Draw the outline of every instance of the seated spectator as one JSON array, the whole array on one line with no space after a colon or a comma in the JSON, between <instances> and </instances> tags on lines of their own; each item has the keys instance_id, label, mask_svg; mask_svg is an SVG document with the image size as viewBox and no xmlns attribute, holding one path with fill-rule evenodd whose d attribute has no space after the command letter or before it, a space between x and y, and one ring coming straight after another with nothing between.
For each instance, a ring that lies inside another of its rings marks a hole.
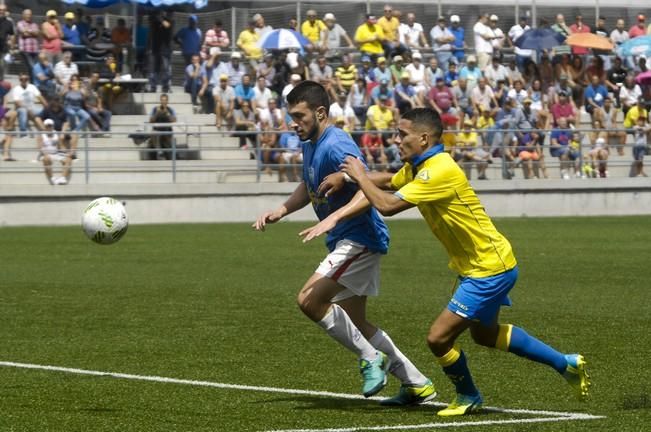
<instances>
[{"instance_id":1,"label":"seated spectator","mask_svg":"<svg viewBox=\"0 0 651 432\"><path fill-rule=\"evenodd\" d=\"M267 102L267 107L258 110L258 118L261 123L264 121L268 122L271 128L275 131L287 131L287 126L285 118L286 116L284 110L278 107L277 97L270 97Z\"/></svg>"},{"instance_id":2,"label":"seated spectator","mask_svg":"<svg viewBox=\"0 0 651 432\"><path fill-rule=\"evenodd\" d=\"M388 106L389 98L383 94L379 96L379 102L371 106L370 106L367 112L366 119L365 129L370 136L375 136L375 140L379 139L386 140L390 139L394 133L389 128L395 121L393 110Z\"/></svg>"},{"instance_id":3,"label":"seated spectator","mask_svg":"<svg viewBox=\"0 0 651 432\"><path fill-rule=\"evenodd\" d=\"M343 92L348 93L353 85L357 78L357 68L351 63L350 55L346 54L342 56L342 64L336 68L335 72L336 86L338 92Z\"/></svg>"},{"instance_id":4,"label":"seated spectator","mask_svg":"<svg viewBox=\"0 0 651 432\"><path fill-rule=\"evenodd\" d=\"M94 72L85 88L85 96L84 105L86 110L90 116L89 124L91 129L95 131L101 131L105 132L110 131L112 112L104 108L102 100L98 91L99 85L99 74Z\"/></svg>"},{"instance_id":5,"label":"seated spectator","mask_svg":"<svg viewBox=\"0 0 651 432\"><path fill-rule=\"evenodd\" d=\"M317 18L317 12L311 8L306 14L306 20L301 25L301 34L310 41L310 45L306 48L311 52L316 52L322 55L327 51L328 28L324 22Z\"/></svg>"},{"instance_id":6,"label":"seated spectator","mask_svg":"<svg viewBox=\"0 0 651 432\"><path fill-rule=\"evenodd\" d=\"M213 88L213 92L216 120L216 126L220 131L225 125L229 130L233 128L234 124L233 116L235 107L235 100L236 98L234 89L228 84L229 78L227 74L222 74L219 78L219 85Z\"/></svg>"},{"instance_id":7,"label":"seated spectator","mask_svg":"<svg viewBox=\"0 0 651 432\"><path fill-rule=\"evenodd\" d=\"M474 120L475 115L471 95L471 90L467 85L467 81L464 79L458 79L456 85L450 87L458 108L458 115L459 125L463 124L464 119L466 116Z\"/></svg>"},{"instance_id":8,"label":"seated spectator","mask_svg":"<svg viewBox=\"0 0 651 432\"><path fill-rule=\"evenodd\" d=\"M242 82L243 77L247 72L246 68L241 62L242 54L236 51L231 53L231 57L230 62L225 63L223 71L228 75L228 85L234 88L236 86Z\"/></svg>"},{"instance_id":9,"label":"seated spectator","mask_svg":"<svg viewBox=\"0 0 651 432\"><path fill-rule=\"evenodd\" d=\"M444 75L445 83L446 86L451 87L456 85L459 79L459 74L457 70L457 64L453 62L448 63L448 68Z\"/></svg>"},{"instance_id":10,"label":"seated spectator","mask_svg":"<svg viewBox=\"0 0 651 432\"><path fill-rule=\"evenodd\" d=\"M191 64L193 55L200 55L202 43L202 31L197 27L198 19L197 15L190 15L188 19L188 25L182 28L175 34L173 39L181 48L181 52L184 58L185 65Z\"/></svg>"},{"instance_id":11,"label":"seated spectator","mask_svg":"<svg viewBox=\"0 0 651 432\"><path fill-rule=\"evenodd\" d=\"M518 68L516 62L515 58L513 58L509 61L507 69L508 77L508 82L513 82L518 79L523 81L523 77L522 74Z\"/></svg>"},{"instance_id":12,"label":"seated spectator","mask_svg":"<svg viewBox=\"0 0 651 432\"><path fill-rule=\"evenodd\" d=\"M260 38L261 38L267 34L268 32L273 31L273 27L270 26L265 24L265 20L261 13L256 13L252 18L255 24L255 31L259 34Z\"/></svg>"},{"instance_id":13,"label":"seated spectator","mask_svg":"<svg viewBox=\"0 0 651 432\"><path fill-rule=\"evenodd\" d=\"M19 77L19 85L14 86L10 94L10 99L14 102L18 118L19 128L21 132L21 136L25 136L25 133L28 129L28 122L33 121L35 125L39 130L43 130L43 124L38 116L42 109L36 106L36 102L40 102L43 107L47 107L48 103L36 86L29 82L29 75L25 73L21 73Z\"/></svg>"},{"instance_id":14,"label":"seated spectator","mask_svg":"<svg viewBox=\"0 0 651 432\"><path fill-rule=\"evenodd\" d=\"M64 94L64 110L67 116L67 121L72 131L77 132L84 130L90 118L90 116L84 108L85 95L81 87L80 79L78 75L74 75L70 81L68 89Z\"/></svg>"},{"instance_id":15,"label":"seated spectator","mask_svg":"<svg viewBox=\"0 0 651 432\"><path fill-rule=\"evenodd\" d=\"M484 70L484 77L488 80L488 84L493 88L497 88L497 81L504 81L508 82L510 86L512 85L509 74L506 67L501 64L501 60L500 56L493 56L491 64L487 66Z\"/></svg>"},{"instance_id":16,"label":"seated spectator","mask_svg":"<svg viewBox=\"0 0 651 432\"><path fill-rule=\"evenodd\" d=\"M295 86L301 82L302 80L301 76L297 74L292 74L290 77L290 81L283 89L281 94L282 104L284 106L288 105L287 104L286 98L289 93L293 90Z\"/></svg>"},{"instance_id":17,"label":"seated spectator","mask_svg":"<svg viewBox=\"0 0 651 432\"><path fill-rule=\"evenodd\" d=\"M300 181L301 177L301 165L303 162L303 156L301 148L301 144L299 138L294 131L281 134L279 140L279 147L283 150L281 153L283 162L282 167L285 171L286 174L290 173L292 174L287 178L291 181ZM291 166L291 170L287 170L287 166Z\"/></svg>"},{"instance_id":18,"label":"seated spectator","mask_svg":"<svg viewBox=\"0 0 651 432\"><path fill-rule=\"evenodd\" d=\"M459 74L459 78L466 80L468 87L472 90L477 84L479 80L482 76L482 72L477 66L477 58L473 55L469 55L467 58L467 64L461 68Z\"/></svg>"},{"instance_id":19,"label":"seated spectator","mask_svg":"<svg viewBox=\"0 0 651 432\"><path fill-rule=\"evenodd\" d=\"M92 61L101 62L111 53L113 52L114 46L111 40L111 32L105 27L104 16L98 16L95 21L95 25L89 32L87 36L87 60Z\"/></svg>"},{"instance_id":20,"label":"seated spectator","mask_svg":"<svg viewBox=\"0 0 651 432\"><path fill-rule=\"evenodd\" d=\"M572 140L572 131L568 126L567 117L560 117L558 120L558 127L551 132L550 143L550 156L559 158L560 162L560 168L561 178L565 180L570 179L569 168L573 165L571 161L577 159L580 154L569 145Z\"/></svg>"},{"instance_id":21,"label":"seated spectator","mask_svg":"<svg viewBox=\"0 0 651 432\"><path fill-rule=\"evenodd\" d=\"M274 84L274 77L276 73L276 68L274 64L274 57L272 53L266 53L263 57L263 62L260 62L256 67L256 77L264 77L266 87L271 88Z\"/></svg>"},{"instance_id":22,"label":"seated spectator","mask_svg":"<svg viewBox=\"0 0 651 432\"><path fill-rule=\"evenodd\" d=\"M408 50L413 51L417 51L430 48L429 47L422 25L416 21L416 15L412 12L408 12L406 18L406 22L401 24L398 29L400 43L407 47Z\"/></svg>"},{"instance_id":23,"label":"seated spectator","mask_svg":"<svg viewBox=\"0 0 651 432\"><path fill-rule=\"evenodd\" d=\"M516 154L520 161L523 173L523 177L526 179L541 178L540 161L542 154L538 138L535 132L526 132L520 137L514 137L517 142Z\"/></svg>"},{"instance_id":24,"label":"seated spectator","mask_svg":"<svg viewBox=\"0 0 651 432\"><path fill-rule=\"evenodd\" d=\"M315 81L321 84L332 98L334 98L335 92L333 87L334 79L334 72L331 66L327 64L327 60L325 56L321 55L315 61L311 63L309 67L311 80Z\"/></svg>"},{"instance_id":25,"label":"seated spectator","mask_svg":"<svg viewBox=\"0 0 651 432\"><path fill-rule=\"evenodd\" d=\"M607 77L605 81L608 91L613 93L615 97L616 104L618 107L621 106L619 99L620 89L624 84L626 77L628 73L627 69L623 66L622 61L620 57L615 57L613 62L613 66L608 70Z\"/></svg>"},{"instance_id":26,"label":"seated spectator","mask_svg":"<svg viewBox=\"0 0 651 432\"><path fill-rule=\"evenodd\" d=\"M435 86L438 78L444 79L445 72L439 66L438 61L436 57L431 57L429 61L429 65L425 69L425 84L428 89L430 89Z\"/></svg>"},{"instance_id":27,"label":"seated spectator","mask_svg":"<svg viewBox=\"0 0 651 432\"><path fill-rule=\"evenodd\" d=\"M604 178L608 177L607 164L609 153L608 145L605 138L599 136L593 143L588 153L588 155L590 162L590 169L591 177L597 177Z\"/></svg>"},{"instance_id":28,"label":"seated spectator","mask_svg":"<svg viewBox=\"0 0 651 432\"><path fill-rule=\"evenodd\" d=\"M630 108L636 105L639 99L642 95L642 91L640 86L637 83L636 85L634 76L629 74L625 77L624 83L621 87L619 91L619 98L624 115L626 115Z\"/></svg>"},{"instance_id":29,"label":"seated spectator","mask_svg":"<svg viewBox=\"0 0 651 432\"><path fill-rule=\"evenodd\" d=\"M158 133L150 138L150 149L155 149L159 152L150 152L149 157L156 160L160 156L168 160L172 159L174 155L169 149L173 149L173 128L170 126L154 126L153 131ZM168 94L164 93L160 95L160 104L152 109L150 116L149 122L155 124L175 123L177 119L175 110L169 106L169 99Z\"/></svg>"},{"instance_id":30,"label":"seated spectator","mask_svg":"<svg viewBox=\"0 0 651 432\"><path fill-rule=\"evenodd\" d=\"M491 87L487 85L487 79L482 77L478 81L478 85L471 90L471 99L475 113L479 113L484 110L497 110L499 106Z\"/></svg>"},{"instance_id":31,"label":"seated spectator","mask_svg":"<svg viewBox=\"0 0 651 432\"><path fill-rule=\"evenodd\" d=\"M335 14L329 13L324 14L324 22L327 28L327 36L325 40L326 56L328 58L342 57L342 53L340 49L342 46L341 41L344 40L348 48L352 49L356 47L344 28L336 22Z\"/></svg>"},{"instance_id":32,"label":"seated spectator","mask_svg":"<svg viewBox=\"0 0 651 432\"><path fill-rule=\"evenodd\" d=\"M257 119L254 111L251 107L251 105L247 100L243 100L240 105L239 109L235 110L233 115L235 128L236 131L244 131L250 133L236 133L235 135L239 137L239 142L240 148L246 149L249 148L246 141L249 140L251 149L256 147L256 134L251 132L257 131Z\"/></svg>"},{"instance_id":33,"label":"seated spectator","mask_svg":"<svg viewBox=\"0 0 651 432\"><path fill-rule=\"evenodd\" d=\"M265 165L264 172L269 175L272 175L272 164L275 164L279 166L279 182L283 182L287 180L284 170L284 160L282 157L282 152L277 149L279 149L278 136L273 130L269 122L263 119L260 123L260 129L259 138L260 142L262 163Z\"/></svg>"},{"instance_id":34,"label":"seated spectator","mask_svg":"<svg viewBox=\"0 0 651 432\"><path fill-rule=\"evenodd\" d=\"M34 84L39 90L43 94L48 98L53 96L56 92L56 85L54 71L50 63L48 56L44 51L38 54L38 59L34 66L32 73L34 80Z\"/></svg>"},{"instance_id":35,"label":"seated spectator","mask_svg":"<svg viewBox=\"0 0 651 432\"><path fill-rule=\"evenodd\" d=\"M486 180L486 170L490 159L490 155L488 151L479 145L476 131L473 127L473 123L471 119L466 119L462 130L457 136L455 147L453 151L453 157L459 164L464 171L468 179L471 179L472 166L476 165L479 180Z\"/></svg>"},{"instance_id":36,"label":"seated spectator","mask_svg":"<svg viewBox=\"0 0 651 432\"><path fill-rule=\"evenodd\" d=\"M78 65L72 62L72 53L69 51L65 51L62 56L62 60L57 63L54 68L54 75L59 91L61 91L66 88L70 79L74 75L79 75Z\"/></svg>"},{"instance_id":37,"label":"seated spectator","mask_svg":"<svg viewBox=\"0 0 651 432\"><path fill-rule=\"evenodd\" d=\"M387 96L390 106L393 106L394 92L393 88L390 85L391 80L383 79L380 83L380 85L373 88L370 93L370 96L373 104L380 105L379 100L379 96L383 95Z\"/></svg>"},{"instance_id":38,"label":"seated spectator","mask_svg":"<svg viewBox=\"0 0 651 432\"><path fill-rule=\"evenodd\" d=\"M114 100L123 90L119 83L115 81L120 77L117 63L112 53L109 53L99 68L99 78L108 81L104 83L101 90L101 94L104 103L107 109L112 110L113 102Z\"/></svg>"},{"instance_id":39,"label":"seated spectator","mask_svg":"<svg viewBox=\"0 0 651 432\"><path fill-rule=\"evenodd\" d=\"M400 151L398 145L392 140L385 143L384 153L385 153L387 161L387 166L386 171L393 173L396 173L403 167L404 163L400 155Z\"/></svg>"},{"instance_id":40,"label":"seated spectator","mask_svg":"<svg viewBox=\"0 0 651 432\"><path fill-rule=\"evenodd\" d=\"M648 124L646 120L647 116L640 116L636 119L636 123L633 129L634 138L633 155L634 161L632 165L631 173L631 177L648 177L647 173L644 170L644 163L643 161L648 149L649 138L651 134L651 125Z\"/></svg>"},{"instance_id":41,"label":"seated spectator","mask_svg":"<svg viewBox=\"0 0 651 432\"><path fill-rule=\"evenodd\" d=\"M193 106L193 113L197 114L200 109L199 98L202 98L206 88L207 88L206 70L202 67L199 53L191 56L191 62L185 67L185 78L184 89L186 93L190 93L191 97L191 102Z\"/></svg>"},{"instance_id":42,"label":"seated spectator","mask_svg":"<svg viewBox=\"0 0 651 432\"><path fill-rule=\"evenodd\" d=\"M439 77L436 81L436 85L431 88L426 99L430 106L440 114L438 115L447 114L456 115L457 111L458 111L457 102L451 89L446 86L445 85L443 77Z\"/></svg>"},{"instance_id":43,"label":"seated spectator","mask_svg":"<svg viewBox=\"0 0 651 432\"><path fill-rule=\"evenodd\" d=\"M487 135L487 139L492 156L497 157L502 157L503 161L503 178L508 179L513 178L515 165L514 161L517 148L514 144L514 138L518 138L515 141L516 145L522 134L521 130L528 130L532 127L525 118L522 110L517 107L515 101L511 99L507 99L503 107L497 113L495 117L495 124Z\"/></svg>"},{"instance_id":44,"label":"seated spectator","mask_svg":"<svg viewBox=\"0 0 651 432\"><path fill-rule=\"evenodd\" d=\"M371 133L367 132L362 135L360 141L360 147L362 154L363 154L370 169L374 171L387 171L388 159L385 152L385 146L383 136L381 133Z\"/></svg>"},{"instance_id":45,"label":"seated spectator","mask_svg":"<svg viewBox=\"0 0 651 432\"><path fill-rule=\"evenodd\" d=\"M57 12L53 10L48 10L46 13L46 19L41 26L41 35L42 37L41 52L45 53L50 63L54 63L58 62L62 51L62 45L63 31L57 17Z\"/></svg>"},{"instance_id":46,"label":"seated spectator","mask_svg":"<svg viewBox=\"0 0 651 432\"><path fill-rule=\"evenodd\" d=\"M259 34L255 30L255 24L253 21L249 21L246 28L239 34L236 44L238 48L242 51L247 59L254 62L263 58L263 52L258 43L260 38Z\"/></svg>"},{"instance_id":47,"label":"seated spectator","mask_svg":"<svg viewBox=\"0 0 651 432\"><path fill-rule=\"evenodd\" d=\"M384 15L377 20L377 24L382 30L384 37L384 39L380 42L384 50L384 56L390 58L394 55L401 54L406 51L406 47L399 42L399 31L400 21L396 13L395 15L393 9L390 5L384 5Z\"/></svg>"},{"instance_id":48,"label":"seated spectator","mask_svg":"<svg viewBox=\"0 0 651 432\"><path fill-rule=\"evenodd\" d=\"M612 98L608 97L604 100L604 105L601 110L601 115L599 116L600 122L605 130L604 132L607 145L609 147L614 144L617 151L620 156L624 154L624 148L626 140L626 132L623 130L619 130L618 123L618 114L620 111L614 104ZM590 141L594 144L597 138L596 136Z\"/></svg>"},{"instance_id":49,"label":"seated spectator","mask_svg":"<svg viewBox=\"0 0 651 432\"><path fill-rule=\"evenodd\" d=\"M377 24L375 15L367 13L365 22L357 28L354 39L363 55L368 55L372 59L381 56L384 52L383 42L386 40L383 29Z\"/></svg>"},{"instance_id":50,"label":"seated spectator","mask_svg":"<svg viewBox=\"0 0 651 432\"><path fill-rule=\"evenodd\" d=\"M244 102L248 102L251 109L255 112L256 107L255 104L255 93L254 88L251 81L251 76L248 74L244 74L240 83L236 85L234 89L236 98L236 108L239 108Z\"/></svg>"},{"instance_id":51,"label":"seated spectator","mask_svg":"<svg viewBox=\"0 0 651 432\"><path fill-rule=\"evenodd\" d=\"M513 87L507 92L507 97L514 100L516 104L516 107L521 109L523 106L523 101L529 97L529 93L524 88L523 81L517 78L513 83Z\"/></svg>"},{"instance_id":52,"label":"seated spectator","mask_svg":"<svg viewBox=\"0 0 651 432\"><path fill-rule=\"evenodd\" d=\"M422 63L422 56L420 52L414 52L412 55L412 62L405 67L405 71L407 72L409 76L410 84L414 87L417 94L423 93L427 91L425 75L425 67Z\"/></svg>"},{"instance_id":53,"label":"seated spectator","mask_svg":"<svg viewBox=\"0 0 651 432\"><path fill-rule=\"evenodd\" d=\"M366 83L365 78L359 77L349 92L349 98L348 102L355 114L359 124L365 124L366 120L366 115L369 105L369 94L366 90Z\"/></svg>"},{"instance_id":54,"label":"seated spectator","mask_svg":"<svg viewBox=\"0 0 651 432\"><path fill-rule=\"evenodd\" d=\"M394 56L392 64L389 67L392 77L392 85L395 86L400 82L403 72L406 72L404 64L403 56L398 55Z\"/></svg>"},{"instance_id":55,"label":"seated spectator","mask_svg":"<svg viewBox=\"0 0 651 432\"><path fill-rule=\"evenodd\" d=\"M72 155L62 147L63 138L61 133L54 130L54 121L47 118L44 122L44 129L45 133L37 135L37 141L46 177L49 183L53 185L64 185L68 183L70 176L72 161ZM63 166L61 176L54 176L52 164L59 161Z\"/></svg>"},{"instance_id":56,"label":"seated spectator","mask_svg":"<svg viewBox=\"0 0 651 432\"><path fill-rule=\"evenodd\" d=\"M210 49L214 47L224 50L230 46L230 39L227 32L223 28L222 20L216 19L211 29L207 30L205 36L202 49L202 55L209 57Z\"/></svg>"},{"instance_id":57,"label":"seated spectator","mask_svg":"<svg viewBox=\"0 0 651 432\"><path fill-rule=\"evenodd\" d=\"M605 85L601 84L597 75L592 75L590 85L587 86L584 92L585 105L584 106L586 112L590 114L591 118L595 119L599 119L602 111L601 109L604 105L604 101L608 96L608 92Z\"/></svg>"},{"instance_id":58,"label":"seated spectator","mask_svg":"<svg viewBox=\"0 0 651 432\"><path fill-rule=\"evenodd\" d=\"M332 125L334 124L336 119L343 118L344 123L343 128L345 131L349 132L355 129L356 123L356 115L352 108L348 103L348 95L344 92L340 92L337 96L336 102L330 105L329 110L329 119Z\"/></svg>"},{"instance_id":59,"label":"seated spectator","mask_svg":"<svg viewBox=\"0 0 651 432\"><path fill-rule=\"evenodd\" d=\"M542 83L540 79L535 79L528 90L528 94L527 98L531 100L531 109L537 112L543 110L543 106L547 104L547 97L542 88Z\"/></svg>"},{"instance_id":60,"label":"seated spectator","mask_svg":"<svg viewBox=\"0 0 651 432\"><path fill-rule=\"evenodd\" d=\"M575 127L579 125L578 117L580 116L580 112L575 112L574 107L570 104L569 99L569 95L563 91L558 94L558 103L553 104L551 109L552 117L554 126L558 126L560 118L565 118L568 123L575 126Z\"/></svg>"},{"instance_id":61,"label":"seated spectator","mask_svg":"<svg viewBox=\"0 0 651 432\"><path fill-rule=\"evenodd\" d=\"M7 81L0 81L0 126L5 133L4 138L0 140L0 144L3 148L3 161L11 162L12 161L16 161L11 154L11 147L13 140L13 134L8 134L5 132L14 132L17 118L17 112L9 107L9 94L11 93L12 85Z\"/></svg>"},{"instance_id":62,"label":"seated spectator","mask_svg":"<svg viewBox=\"0 0 651 432\"><path fill-rule=\"evenodd\" d=\"M481 138L483 145L490 147L491 143L487 131L494 129L495 121L492 115L492 110L482 110L476 121L476 127Z\"/></svg>"},{"instance_id":63,"label":"seated spectator","mask_svg":"<svg viewBox=\"0 0 651 432\"><path fill-rule=\"evenodd\" d=\"M370 84L376 82L375 74L373 65L371 63L371 58L367 55L363 55L360 59L360 65L357 70L357 76L364 79L366 83ZM386 67L386 59L385 61L385 69Z\"/></svg>"},{"instance_id":64,"label":"seated spectator","mask_svg":"<svg viewBox=\"0 0 651 432\"><path fill-rule=\"evenodd\" d=\"M421 97L417 92L415 87L410 82L410 76L406 71L402 74L400 82L399 82L394 89L395 104L400 114L403 114L409 110L423 106L423 102Z\"/></svg>"},{"instance_id":65,"label":"seated spectator","mask_svg":"<svg viewBox=\"0 0 651 432\"><path fill-rule=\"evenodd\" d=\"M382 56L377 58L377 66L373 70L373 77L376 83L380 83L385 80L391 84L393 80L392 70L387 66L387 60Z\"/></svg>"}]
</instances>

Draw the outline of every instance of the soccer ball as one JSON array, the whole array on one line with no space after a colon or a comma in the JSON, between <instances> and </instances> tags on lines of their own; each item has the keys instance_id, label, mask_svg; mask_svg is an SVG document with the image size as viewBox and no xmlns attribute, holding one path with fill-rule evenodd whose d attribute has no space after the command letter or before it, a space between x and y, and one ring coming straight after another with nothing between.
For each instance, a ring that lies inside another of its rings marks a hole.
<instances>
[{"instance_id":1,"label":"soccer ball","mask_svg":"<svg viewBox=\"0 0 651 432\"><path fill-rule=\"evenodd\" d=\"M87 237L93 241L100 244L107 245L115 243L123 237L127 230L128 226L128 217L125 208L121 202L113 198L107 197L102 197L94 200L85 208L82 217L82 228Z\"/></svg>"}]
</instances>

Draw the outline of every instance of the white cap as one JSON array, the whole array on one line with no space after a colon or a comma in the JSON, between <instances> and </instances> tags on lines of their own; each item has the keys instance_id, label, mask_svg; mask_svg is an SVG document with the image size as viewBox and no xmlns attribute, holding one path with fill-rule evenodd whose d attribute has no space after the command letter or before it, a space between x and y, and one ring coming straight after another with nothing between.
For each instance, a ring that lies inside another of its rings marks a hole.
<instances>
[{"instance_id":1,"label":"white cap","mask_svg":"<svg viewBox=\"0 0 651 432\"><path fill-rule=\"evenodd\" d=\"M494 14L492 15L491 15L489 19L492 21L498 21L498 16Z\"/></svg>"},{"instance_id":2,"label":"white cap","mask_svg":"<svg viewBox=\"0 0 651 432\"><path fill-rule=\"evenodd\" d=\"M605 139L601 137L596 139L595 144L600 145L604 145L606 141L605 140Z\"/></svg>"},{"instance_id":3,"label":"white cap","mask_svg":"<svg viewBox=\"0 0 651 432\"><path fill-rule=\"evenodd\" d=\"M450 22L460 22L460 17L457 15L452 15L450 18Z\"/></svg>"},{"instance_id":4,"label":"white cap","mask_svg":"<svg viewBox=\"0 0 651 432\"><path fill-rule=\"evenodd\" d=\"M43 124L46 126L53 126L54 124L54 120L50 118L49 118L45 120L44 120Z\"/></svg>"},{"instance_id":5,"label":"white cap","mask_svg":"<svg viewBox=\"0 0 651 432\"><path fill-rule=\"evenodd\" d=\"M290 80L293 81L299 81L303 78L298 74L293 74L290 76Z\"/></svg>"},{"instance_id":6,"label":"white cap","mask_svg":"<svg viewBox=\"0 0 651 432\"><path fill-rule=\"evenodd\" d=\"M420 52L416 51L412 54L412 58L422 59L422 56Z\"/></svg>"},{"instance_id":7,"label":"white cap","mask_svg":"<svg viewBox=\"0 0 651 432\"><path fill-rule=\"evenodd\" d=\"M262 15L259 13L255 13L257 14L253 15L252 19L253 21L257 21L262 18Z\"/></svg>"},{"instance_id":8,"label":"white cap","mask_svg":"<svg viewBox=\"0 0 651 432\"><path fill-rule=\"evenodd\" d=\"M241 53L236 51L234 52L232 52L231 57L233 59L238 58L236 59L241 59Z\"/></svg>"},{"instance_id":9,"label":"white cap","mask_svg":"<svg viewBox=\"0 0 651 432\"><path fill-rule=\"evenodd\" d=\"M334 14L332 13L327 13L324 15L324 19L325 21L330 20L335 21L336 19Z\"/></svg>"}]
</instances>

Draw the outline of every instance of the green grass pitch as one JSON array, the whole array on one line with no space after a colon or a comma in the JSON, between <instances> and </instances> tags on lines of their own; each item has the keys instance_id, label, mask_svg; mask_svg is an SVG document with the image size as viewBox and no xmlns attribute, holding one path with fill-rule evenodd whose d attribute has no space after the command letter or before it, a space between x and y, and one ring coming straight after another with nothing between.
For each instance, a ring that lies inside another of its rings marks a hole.
<instances>
[{"instance_id":1,"label":"green grass pitch","mask_svg":"<svg viewBox=\"0 0 651 432\"><path fill-rule=\"evenodd\" d=\"M16 362L245 385L357 394L361 384L354 357L303 316L295 304L295 294L326 252L321 239L304 246L296 234L309 223L280 223L259 234L245 224L133 226L119 244L108 247L93 244L76 228L0 228L0 361ZM651 234L649 217L604 218L500 219L495 224L512 242L522 272L512 295L515 307L502 310L502 322L515 323L564 352L580 351L586 356L593 379L592 398L586 403L577 402L565 382L553 370L504 353L475 346L465 334L460 341L487 406L585 413L607 417L599 420L462 426L457 430L508 431L651 431L651 375L648 370L651 341L651 308L648 297L651 284ZM506 413L485 413L454 420L437 419L434 406L386 410L373 401L148 382L0 366L0 431L261 431L291 429L328 429L458 422L480 422L541 417ZM444 403L453 396L452 388L424 344L430 323L448 301L454 281L443 250L422 221L391 221L392 246L382 265L382 295L369 303L369 318L390 333L397 345L433 380ZM393 377L381 396L391 396L398 388Z\"/></svg>"}]
</instances>

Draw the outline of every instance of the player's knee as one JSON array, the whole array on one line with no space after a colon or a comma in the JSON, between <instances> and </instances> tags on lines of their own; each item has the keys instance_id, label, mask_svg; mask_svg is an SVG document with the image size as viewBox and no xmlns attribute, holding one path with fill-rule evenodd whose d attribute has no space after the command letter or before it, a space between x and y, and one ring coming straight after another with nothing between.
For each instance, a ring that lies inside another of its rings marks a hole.
<instances>
[{"instance_id":1,"label":"player's knee","mask_svg":"<svg viewBox=\"0 0 651 432\"><path fill-rule=\"evenodd\" d=\"M428 334L427 339L427 343L430 349L435 355L440 356L444 355L450 349L454 342L434 328L431 328Z\"/></svg>"},{"instance_id":2,"label":"player's knee","mask_svg":"<svg viewBox=\"0 0 651 432\"><path fill-rule=\"evenodd\" d=\"M498 335L483 331L475 331L471 330L471 336L474 342L479 345L487 347L495 347L497 336Z\"/></svg>"}]
</instances>

